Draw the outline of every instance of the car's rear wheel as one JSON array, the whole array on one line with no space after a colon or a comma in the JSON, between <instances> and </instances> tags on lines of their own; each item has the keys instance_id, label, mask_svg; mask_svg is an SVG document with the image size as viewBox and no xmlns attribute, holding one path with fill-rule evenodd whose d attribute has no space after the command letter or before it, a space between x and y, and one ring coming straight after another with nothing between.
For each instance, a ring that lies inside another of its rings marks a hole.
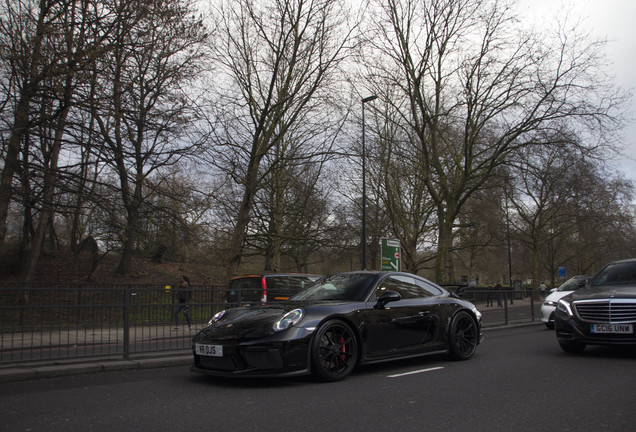
<instances>
[{"instance_id":1,"label":"car's rear wheel","mask_svg":"<svg viewBox=\"0 0 636 432\"><path fill-rule=\"evenodd\" d=\"M561 348L564 352L571 353L579 354L583 352L587 346L583 343L579 342L563 342L559 341L559 344Z\"/></svg>"},{"instance_id":2,"label":"car's rear wheel","mask_svg":"<svg viewBox=\"0 0 636 432\"><path fill-rule=\"evenodd\" d=\"M338 320L331 320L319 327L313 339L311 356L312 362L312 375L317 379L324 381L336 381L341 380L348 376L352 371L357 361L358 351L358 344L354 333L348 325L342 321Z\"/></svg>"},{"instance_id":3,"label":"car's rear wheel","mask_svg":"<svg viewBox=\"0 0 636 432\"><path fill-rule=\"evenodd\" d=\"M466 360L472 357L476 350L479 340L479 330L477 324L472 316L467 311L461 311L456 314L451 323L449 337L449 351L451 359L460 360Z\"/></svg>"}]
</instances>

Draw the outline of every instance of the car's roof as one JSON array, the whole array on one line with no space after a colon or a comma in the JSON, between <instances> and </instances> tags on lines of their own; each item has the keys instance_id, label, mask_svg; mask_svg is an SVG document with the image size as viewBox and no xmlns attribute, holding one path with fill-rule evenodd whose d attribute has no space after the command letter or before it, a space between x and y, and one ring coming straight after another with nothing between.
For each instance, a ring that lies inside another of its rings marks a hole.
<instances>
[{"instance_id":1,"label":"car's roof","mask_svg":"<svg viewBox=\"0 0 636 432\"><path fill-rule=\"evenodd\" d=\"M406 272L397 271L381 270L360 270L356 271L352 271L348 272L336 273L337 274L367 274L374 275L380 277L390 276L392 275L397 276L401 276L414 277L419 279L424 280L439 287L444 289L442 286L422 276Z\"/></svg>"},{"instance_id":2,"label":"car's roof","mask_svg":"<svg viewBox=\"0 0 636 432\"><path fill-rule=\"evenodd\" d=\"M282 277L297 276L318 277L322 276L318 274L304 273L249 273L251 274L246 274L238 276L233 277L232 280L243 278L264 277Z\"/></svg>"},{"instance_id":3,"label":"car's roof","mask_svg":"<svg viewBox=\"0 0 636 432\"><path fill-rule=\"evenodd\" d=\"M627 263L636 262L636 258L627 258L629 259L625 259L613 261L609 263L608 262L608 266L610 264Z\"/></svg>"},{"instance_id":4,"label":"car's roof","mask_svg":"<svg viewBox=\"0 0 636 432\"><path fill-rule=\"evenodd\" d=\"M338 274L357 274L362 273L382 275L388 275L392 274L397 275L403 275L410 276L423 277L410 273L398 271L380 270L358 270L356 271L351 271L339 273L335 273Z\"/></svg>"}]
</instances>

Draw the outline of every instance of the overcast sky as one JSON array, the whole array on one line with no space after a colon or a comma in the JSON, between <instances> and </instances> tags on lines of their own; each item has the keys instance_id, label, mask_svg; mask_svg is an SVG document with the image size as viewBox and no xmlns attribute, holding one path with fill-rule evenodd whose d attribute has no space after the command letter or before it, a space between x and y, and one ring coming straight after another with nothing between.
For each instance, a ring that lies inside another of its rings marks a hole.
<instances>
[{"instance_id":1,"label":"overcast sky","mask_svg":"<svg viewBox=\"0 0 636 432\"><path fill-rule=\"evenodd\" d=\"M524 8L538 20L553 20L564 9L569 9L583 18L582 22L590 33L608 40L607 52L609 61L610 72L616 77L617 82L622 88L632 90L636 89L636 17L636 0L520 0ZM626 157L616 161L617 168L623 171L625 175L636 181L636 97L632 94L630 109L631 124L624 130L624 144L626 148Z\"/></svg>"}]
</instances>

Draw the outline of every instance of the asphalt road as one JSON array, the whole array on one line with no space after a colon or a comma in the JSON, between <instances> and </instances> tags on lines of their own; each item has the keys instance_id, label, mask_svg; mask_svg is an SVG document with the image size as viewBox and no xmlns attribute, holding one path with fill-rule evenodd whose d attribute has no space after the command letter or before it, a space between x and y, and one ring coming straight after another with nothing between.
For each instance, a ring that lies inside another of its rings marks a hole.
<instances>
[{"instance_id":1,"label":"asphalt road","mask_svg":"<svg viewBox=\"0 0 636 432\"><path fill-rule=\"evenodd\" d=\"M488 331L484 342L473 359L463 362L453 362L440 357L395 362L361 368L343 382L319 384L308 378L232 380L191 374L186 367L107 372L0 384L0 431L282 431L549 431L636 431L636 372L636 351L589 347L584 356L568 355L560 351L553 332L538 325L525 327Z\"/></svg>"}]
</instances>

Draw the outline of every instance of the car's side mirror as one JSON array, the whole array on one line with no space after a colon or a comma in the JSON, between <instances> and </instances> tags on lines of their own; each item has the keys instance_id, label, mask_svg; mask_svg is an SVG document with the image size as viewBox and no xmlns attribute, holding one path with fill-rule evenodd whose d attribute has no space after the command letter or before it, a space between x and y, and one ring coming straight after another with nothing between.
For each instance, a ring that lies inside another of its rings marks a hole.
<instances>
[{"instance_id":1,"label":"car's side mirror","mask_svg":"<svg viewBox=\"0 0 636 432\"><path fill-rule=\"evenodd\" d=\"M398 292L394 291L388 291L384 293L378 298L377 302L374 306L374 308L379 309L381 309L385 307L385 305L391 302L398 301L401 299L401 295Z\"/></svg>"}]
</instances>

